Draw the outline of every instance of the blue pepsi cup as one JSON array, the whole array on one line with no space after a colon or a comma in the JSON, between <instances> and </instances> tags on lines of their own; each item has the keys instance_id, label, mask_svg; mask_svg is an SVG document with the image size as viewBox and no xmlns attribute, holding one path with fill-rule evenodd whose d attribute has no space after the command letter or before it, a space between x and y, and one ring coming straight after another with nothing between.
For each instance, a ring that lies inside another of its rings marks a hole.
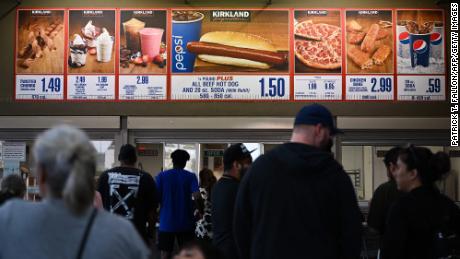
<instances>
[{"instance_id":1,"label":"blue pepsi cup","mask_svg":"<svg viewBox=\"0 0 460 259\"><path fill-rule=\"evenodd\" d=\"M192 11L182 11L186 14L176 15L173 11L172 28L172 72L177 73L182 73L193 72L193 68L196 56L195 54L189 52L186 47L188 42L199 41L201 34L201 27L204 16L203 14L198 12ZM189 20L178 20L185 17L185 19L191 14L194 16L194 19Z\"/></svg>"},{"instance_id":2,"label":"blue pepsi cup","mask_svg":"<svg viewBox=\"0 0 460 259\"><path fill-rule=\"evenodd\" d=\"M423 34L411 34L410 32L410 45L411 67L415 67L419 65L426 67L430 66L429 65L430 49L430 41L431 33Z\"/></svg>"}]
</instances>

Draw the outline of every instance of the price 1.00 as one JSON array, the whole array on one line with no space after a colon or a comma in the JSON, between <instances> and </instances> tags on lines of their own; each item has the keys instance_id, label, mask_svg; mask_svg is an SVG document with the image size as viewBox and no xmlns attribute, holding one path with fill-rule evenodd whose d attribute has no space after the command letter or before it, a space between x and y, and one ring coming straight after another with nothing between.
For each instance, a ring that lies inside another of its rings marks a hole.
<instances>
[{"instance_id":1,"label":"price 1.00","mask_svg":"<svg viewBox=\"0 0 460 259\"><path fill-rule=\"evenodd\" d=\"M284 97L285 93L285 79L283 78L274 78L270 77L269 79L268 77L268 91L266 91L265 78L263 78L259 80L261 92L261 97Z\"/></svg>"}]
</instances>

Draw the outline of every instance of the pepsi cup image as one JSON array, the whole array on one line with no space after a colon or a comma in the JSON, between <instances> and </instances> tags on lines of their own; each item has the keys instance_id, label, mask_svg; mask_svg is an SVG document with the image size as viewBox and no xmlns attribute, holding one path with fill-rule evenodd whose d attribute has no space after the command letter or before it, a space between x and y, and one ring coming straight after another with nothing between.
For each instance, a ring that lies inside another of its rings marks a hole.
<instances>
[{"instance_id":1,"label":"pepsi cup image","mask_svg":"<svg viewBox=\"0 0 460 259\"><path fill-rule=\"evenodd\" d=\"M398 44L397 55L401 58L409 59L410 57L410 49L409 45L410 41L409 33L406 27L407 23L407 21L406 20L402 20L397 22L397 27L396 27L398 39Z\"/></svg>"},{"instance_id":2,"label":"pepsi cup image","mask_svg":"<svg viewBox=\"0 0 460 259\"><path fill-rule=\"evenodd\" d=\"M430 58L440 59L444 59L443 39L444 27L443 22L441 21L435 21L433 31L430 37L430 44L431 42L430 51Z\"/></svg>"},{"instance_id":3,"label":"pepsi cup image","mask_svg":"<svg viewBox=\"0 0 460 259\"><path fill-rule=\"evenodd\" d=\"M411 67L415 67L419 65L426 67L430 66L429 65L430 49L430 43L431 33L421 34L411 34L410 32L410 47Z\"/></svg>"},{"instance_id":4,"label":"pepsi cup image","mask_svg":"<svg viewBox=\"0 0 460 259\"><path fill-rule=\"evenodd\" d=\"M172 22L172 72L177 73L186 73L193 72L193 68L196 56L196 55L187 51L187 42L199 41L201 33L201 27L204 16L202 13L194 11L173 11Z\"/></svg>"}]
</instances>

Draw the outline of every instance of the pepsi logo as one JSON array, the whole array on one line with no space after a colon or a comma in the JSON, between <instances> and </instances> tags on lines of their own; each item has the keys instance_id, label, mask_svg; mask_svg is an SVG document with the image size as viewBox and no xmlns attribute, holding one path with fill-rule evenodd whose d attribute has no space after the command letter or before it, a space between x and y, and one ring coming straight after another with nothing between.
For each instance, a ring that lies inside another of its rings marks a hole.
<instances>
[{"instance_id":1,"label":"pepsi logo","mask_svg":"<svg viewBox=\"0 0 460 259\"><path fill-rule=\"evenodd\" d=\"M432 45L437 45L441 44L442 40L442 37L441 33L435 32L433 32L430 37L430 41Z\"/></svg>"},{"instance_id":2,"label":"pepsi logo","mask_svg":"<svg viewBox=\"0 0 460 259\"><path fill-rule=\"evenodd\" d=\"M422 54L426 52L428 48L428 43L423 40L419 39L413 42L413 50L418 54Z\"/></svg>"},{"instance_id":3,"label":"pepsi logo","mask_svg":"<svg viewBox=\"0 0 460 259\"><path fill-rule=\"evenodd\" d=\"M401 44L409 44L410 40L409 32L405 31L406 32L401 32L399 35L399 40Z\"/></svg>"}]
</instances>

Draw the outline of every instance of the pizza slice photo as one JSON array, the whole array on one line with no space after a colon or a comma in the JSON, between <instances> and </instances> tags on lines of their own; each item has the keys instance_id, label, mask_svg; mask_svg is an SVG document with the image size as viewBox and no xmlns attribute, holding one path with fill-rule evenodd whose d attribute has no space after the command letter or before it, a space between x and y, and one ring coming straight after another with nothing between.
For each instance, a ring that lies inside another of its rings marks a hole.
<instances>
[{"instance_id":1,"label":"pizza slice photo","mask_svg":"<svg viewBox=\"0 0 460 259\"><path fill-rule=\"evenodd\" d=\"M296 63L296 72L316 72L331 73L335 72L339 73L342 65L342 44L341 40L342 34L340 26L330 24L323 20L315 20L316 17L309 17L296 23L294 27L294 34L295 38L294 43L294 52L297 60Z\"/></svg>"}]
</instances>

